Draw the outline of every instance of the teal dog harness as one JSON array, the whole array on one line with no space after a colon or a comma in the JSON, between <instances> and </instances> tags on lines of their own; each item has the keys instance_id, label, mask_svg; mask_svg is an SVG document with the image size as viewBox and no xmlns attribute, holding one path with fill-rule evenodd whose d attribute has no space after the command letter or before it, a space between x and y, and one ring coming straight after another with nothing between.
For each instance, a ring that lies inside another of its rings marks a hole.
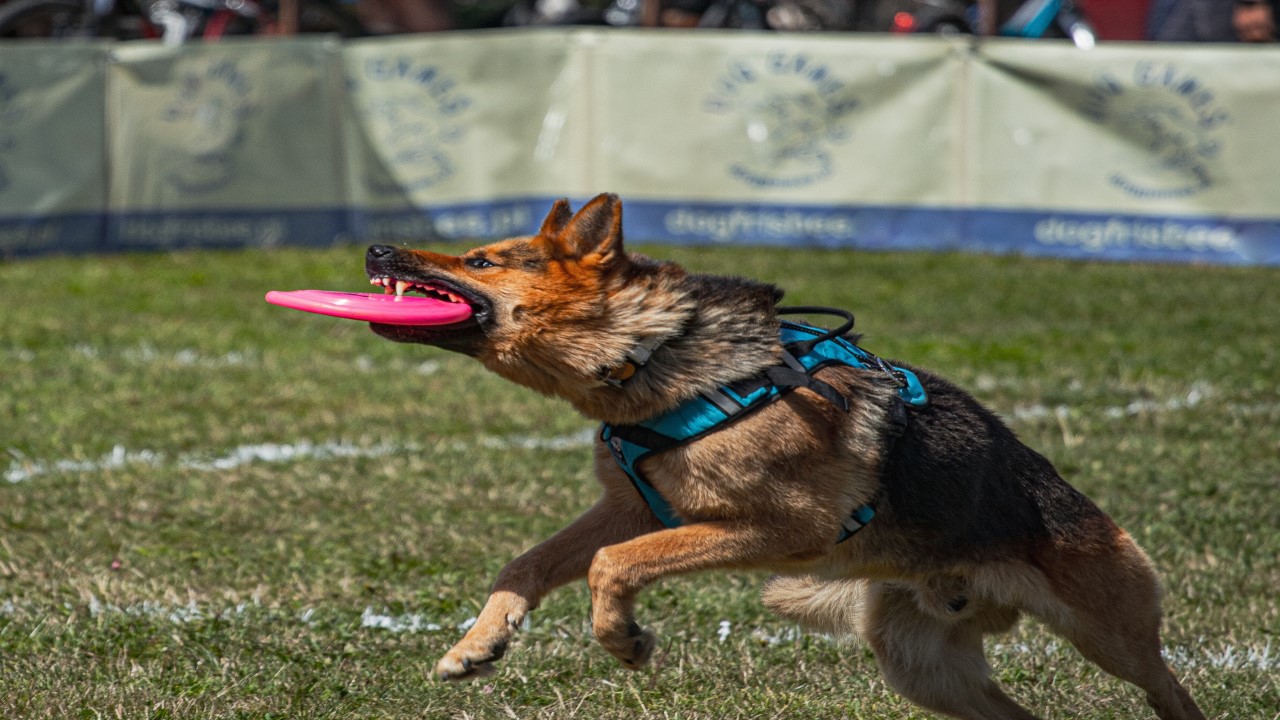
<instances>
[{"instance_id":1,"label":"teal dog harness","mask_svg":"<svg viewBox=\"0 0 1280 720\"><path fill-rule=\"evenodd\" d=\"M830 385L812 377L819 369L833 365L842 365L884 372L897 386L897 397L890 414L899 435L907 423L906 408L919 408L928 404L927 393L914 373L907 369L891 365L859 347L844 335L853 327L853 316L837 310L807 307L779 309L779 314L837 313L847 319L840 328L830 330L788 321L780 322L780 337L783 347L783 362L754 377L728 384L702 394L657 417L632 425L603 424L600 437L660 522L669 529L683 524L665 498L646 479L637 465L647 457L697 440L772 403L796 388L808 388L847 412L850 402ZM842 532L837 542L843 542L867 525L876 513L869 502L860 506L842 523Z\"/></svg>"}]
</instances>

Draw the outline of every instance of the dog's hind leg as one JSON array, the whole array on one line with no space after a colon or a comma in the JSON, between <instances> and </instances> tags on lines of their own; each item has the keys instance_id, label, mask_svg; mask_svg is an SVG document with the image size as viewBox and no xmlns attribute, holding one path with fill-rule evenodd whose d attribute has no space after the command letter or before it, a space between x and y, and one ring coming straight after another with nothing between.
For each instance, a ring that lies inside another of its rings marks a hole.
<instances>
[{"instance_id":1,"label":"dog's hind leg","mask_svg":"<svg viewBox=\"0 0 1280 720\"><path fill-rule=\"evenodd\" d=\"M1148 558L1125 532L1117 530L1114 542L1104 549L1085 552L1062 552L1045 554L1042 566L1055 596L1067 608L1066 612L1048 614L1043 618L1050 627L1071 641L1084 656L1109 673L1141 688L1146 694L1147 702L1162 720L1204 720L1204 715L1162 658L1159 631L1161 616L1158 582Z\"/></svg>"},{"instance_id":2,"label":"dog's hind leg","mask_svg":"<svg viewBox=\"0 0 1280 720\"><path fill-rule=\"evenodd\" d=\"M991 678L981 643L984 633L1007 631L1016 621L1019 614L1011 608L973 604L963 610L962 619L940 618L930 599L919 595L920 589L863 580L831 580L809 577L778 577L770 580L763 593L764 604L776 613L817 630L848 634L856 631L869 641L887 682L904 697L930 710L969 720L1032 720L1036 717L1007 696Z\"/></svg>"},{"instance_id":3,"label":"dog's hind leg","mask_svg":"<svg viewBox=\"0 0 1280 720\"><path fill-rule=\"evenodd\" d=\"M1007 630L1017 619L1016 611L1002 607L971 608L965 619L950 622L922 609L916 590L877 582L869 586L865 614L860 620L860 631L869 641L888 684L908 699L930 710L968 720L1035 720L1035 716L1007 696L990 676L991 669L986 660L982 643L983 632Z\"/></svg>"}]
</instances>

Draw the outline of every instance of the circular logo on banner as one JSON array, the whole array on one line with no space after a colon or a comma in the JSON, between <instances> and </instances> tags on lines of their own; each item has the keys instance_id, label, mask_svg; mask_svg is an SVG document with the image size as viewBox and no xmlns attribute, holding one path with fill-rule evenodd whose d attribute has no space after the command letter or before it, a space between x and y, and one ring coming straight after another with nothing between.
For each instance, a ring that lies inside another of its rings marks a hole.
<instances>
[{"instance_id":1,"label":"circular logo on banner","mask_svg":"<svg viewBox=\"0 0 1280 720\"><path fill-rule=\"evenodd\" d=\"M244 143L245 121L256 109L251 99L252 89L248 76L231 60L219 60L200 68L183 72L179 77L176 97L165 107L163 119L184 156L177 167L169 169L164 175L166 181L183 192L194 193L208 192L225 186L233 179L236 163L235 152Z\"/></svg>"},{"instance_id":2,"label":"circular logo on banner","mask_svg":"<svg viewBox=\"0 0 1280 720\"><path fill-rule=\"evenodd\" d=\"M758 187L800 187L809 185L831 176L835 167L830 147L848 137L847 118L860 103L844 83L833 76L828 66L804 54L775 51L762 57L732 61L703 100L703 108L710 113L733 115L742 121L743 150L726 166L729 175L744 183Z\"/></svg>"},{"instance_id":3,"label":"circular logo on banner","mask_svg":"<svg viewBox=\"0 0 1280 720\"><path fill-rule=\"evenodd\" d=\"M1130 196L1147 199L1187 197L1202 192L1214 185L1214 167L1222 153L1221 128L1232 120L1230 114L1217 100L1213 91L1198 78L1173 64L1143 61L1135 64L1131 77L1121 79L1106 71L1099 75L1090 90L1082 110L1086 117L1116 132L1147 154L1150 160L1139 166L1113 170L1108 176L1109 183Z\"/></svg>"},{"instance_id":4,"label":"circular logo on banner","mask_svg":"<svg viewBox=\"0 0 1280 720\"><path fill-rule=\"evenodd\" d=\"M461 118L472 103L471 98L460 91L455 82L436 66L400 57L396 58L368 58L362 64L359 82L353 83L353 96L375 150L389 166L393 181L367 175L366 182L374 191L389 192L429 188L453 176L457 168L450 151L466 133Z\"/></svg>"}]
</instances>

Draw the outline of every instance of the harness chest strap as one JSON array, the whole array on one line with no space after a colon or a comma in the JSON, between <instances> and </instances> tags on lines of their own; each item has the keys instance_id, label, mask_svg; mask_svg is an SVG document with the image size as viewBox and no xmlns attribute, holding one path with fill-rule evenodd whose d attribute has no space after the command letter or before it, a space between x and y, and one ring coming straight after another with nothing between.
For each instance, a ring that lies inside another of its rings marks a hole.
<instances>
[{"instance_id":1,"label":"harness chest strap","mask_svg":"<svg viewBox=\"0 0 1280 720\"><path fill-rule=\"evenodd\" d=\"M798 323L782 322L781 339L784 345L783 363L767 369L759 376L720 387L692 399L663 415L634 425L602 425L601 439L659 520L665 527L679 527L682 522L669 503L644 476L637 465L647 457L691 442L750 414L797 388L805 387L847 412L850 404L834 387L812 376L818 369L836 364L884 371L898 386L898 395L890 411L890 418L899 434L905 427L908 407L922 407L929 401L923 387L912 371L888 364L842 337L830 337L831 332ZM837 542L843 542L868 524L876 512L869 503L855 509L842 523L842 532Z\"/></svg>"}]
</instances>

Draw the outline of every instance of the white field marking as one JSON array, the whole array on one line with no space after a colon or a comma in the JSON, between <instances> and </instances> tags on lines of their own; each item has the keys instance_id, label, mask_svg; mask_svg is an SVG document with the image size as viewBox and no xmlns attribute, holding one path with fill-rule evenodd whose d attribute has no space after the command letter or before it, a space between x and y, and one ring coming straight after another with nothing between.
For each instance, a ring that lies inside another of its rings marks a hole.
<instances>
[{"instance_id":1,"label":"white field marking","mask_svg":"<svg viewBox=\"0 0 1280 720\"><path fill-rule=\"evenodd\" d=\"M1101 408L1098 412L1106 418L1113 419L1144 414L1161 414L1195 408L1216 395L1215 389L1206 382L1196 381L1186 393L1161 400L1137 400L1122 406L1112 406ZM1015 406L1009 414L1010 418L1017 421L1033 421L1049 417L1066 417L1077 410L1068 405L1062 404L1051 406L1040 404ZM1227 408L1236 408L1234 404Z\"/></svg>"},{"instance_id":2,"label":"white field marking","mask_svg":"<svg viewBox=\"0 0 1280 720\"><path fill-rule=\"evenodd\" d=\"M382 457L414 449L409 445L380 444L372 446L360 446L345 442L312 443L304 441L294 444L264 444L240 446L221 456L209 461L198 460L187 456L181 456L177 462L180 466L198 470L212 471L229 470L255 462L281 463L301 460L360 457Z\"/></svg>"},{"instance_id":3,"label":"white field marking","mask_svg":"<svg viewBox=\"0 0 1280 720\"><path fill-rule=\"evenodd\" d=\"M1254 644L1241 646L1228 643L1216 646L1202 637L1193 649L1185 646L1162 648L1162 655L1166 662L1180 669L1209 668L1231 670L1253 670L1268 671L1280 669L1280 653L1273 652L1272 641L1269 637L1260 645ZM1031 654L1048 655L1072 652L1071 648L1052 638L1042 644L1034 644L1026 642L994 643L987 647L991 653L1006 652L1021 655Z\"/></svg>"},{"instance_id":4,"label":"white field marking","mask_svg":"<svg viewBox=\"0 0 1280 720\"><path fill-rule=\"evenodd\" d=\"M803 637L808 636L818 637L828 641L839 641L840 639L833 635L825 633L815 633L807 631L799 626L791 625L770 631L762 628L753 629L750 637L763 644L773 646L783 643L793 643Z\"/></svg>"},{"instance_id":5,"label":"white field marking","mask_svg":"<svg viewBox=\"0 0 1280 720\"><path fill-rule=\"evenodd\" d=\"M115 355L126 362L134 364L149 365L161 364L204 368L254 366L260 365L262 361L261 354L258 350L235 350L219 355L209 355L192 348L183 348L176 350L162 350L149 343L142 343L121 348L112 348L108 351L90 344L81 343L73 346L71 351L87 359L96 360L108 355Z\"/></svg>"},{"instance_id":6,"label":"white field marking","mask_svg":"<svg viewBox=\"0 0 1280 720\"><path fill-rule=\"evenodd\" d=\"M375 613L371 607L366 607L362 613L360 627L382 629L396 633L403 632L417 632L421 631L432 632L441 630L443 626L437 623L426 621L421 614L404 614L396 616Z\"/></svg>"},{"instance_id":7,"label":"white field marking","mask_svg":"<svg viewBox=\"0 0 1280 720\"><path fill-rule=\"evenodd\" d=\"M263 355L260 349L233 350L220 354L207 354L193 348L162 349L148 343L116 348L104 348L84 342L71 347L71 352L89 360L98 360L111 357L133 365L157 365L202 368L257 367L263 365ZM359 355L352 362L353 368L365 373L374 372L379 369L374 360L367 355ZM423 375L431 375L441 370L441 362L429 360L413 365L413 372ZM26 348L8 353L20 362L28 363L37 361L40 355Z\"/></svg>"},{"instance_id":8,"label":"white field marking","mask_svg":"<svg viewBox=\"0 0 1280 720\"><path fill-rule=\"evenodd\" d=\"M1197 653L1185 647L1165 648L1163 654L1167 661L1176 666L1186 668L1206 667L1236 669L1256 669L1263 670L1280 669L1280 654L1272 651L1272 641L1269 637L1262 647L1252 646L1241 647L1229 644L1219 648L1204 649Z\"/></svg>"},{"instance_id":9,"label":"white field marking","mask_svg":"<svg viewBox=\"0 0 1280 720\"><path fill-rule=\"evenodd\" d=\"M11 483L22 482L32 477L56 472L61 473L87 472L91 471L116 469L129 465L139 464L154 465L159 464L163 458L160 454L149 450L129 451L120 445L116 445L111 452L92 460L75 460L65 459L50 461L32 461L13 448L8 451L12 458L9 468L5 471L4 478Z\"/></svg>"},{"instance_id":10,"label":"white field marking","mask_svg":"<svg viewBox=\"0 0 1280 720\"><path fill-rule=\"evenodd\" d=\"M263 444L240 446L219 457L209 460L206 455L186 454L176 457L176 464L180 467L209 471L228 470L256 461L269 462L282 462L339 457L378 457L413 449L407 446L380 445L369 447L362 447L343 442L310 443L303 442L295 444ZM166 455L152 450L131 451L119 444L108 453L95 459L85 460L32 461L14 449L8 451L13 458L3 476L9 483L19 483L38 476L59 473L87 472L117 469L130 465L160 466L166 462Z\"/></svg>"},{"instance_id":11,"label":"white field marking","mask_svg":"<svg viewBox=\"0 0 1280 720\"><path fill-rule=\"evenodd\" d=\"M1207 668L1234 671L1280 671L1280 653L1274 649L1272 638L1260 639L1261 643L1239 645L1202 639L1193 646L1165 647L1162 653L1167 662L1180 669ZM217 606L190 601L183 603L147 600L123 606L103 602L95 596L90 596L87 609L91 618L107 618L118 616L144 618L176 624L183 624L215 619L226 621L244 618L254 612L268 610L258 597L232 605ZM359 616L359 628L397 633L438 632L464 632L477 622L474 616L457 623L443 619L432 620L420 613L384 614L366 606ZM1074 652L1069 646L1052 637L1042 642L1020 640L989 643L986 648L990 655L1066 655ZM769 645L794 642L806 636L823 642L844 644L848 639L822 633L811 633L795 625L753 628L745 635L758 642ZM19 605L9 598L0 607L0 616L39 620L46 612L28 603ZM732 635L732 623L723 619L714 632L718 642L724 642ZM307 607L297 614L297 621L304 625L315 625L317 608ZM531 617L527 616L521 626L526 631L531 628ZM63 610L74 613L76 608L67 603ZM345 615L346 611L324 613L330 617L336 614Z\"/></svg>"},{"instance_id":12,"label":"white field marking","mask_svg":"<svg viewBox=\"0 0 1280 720\"><path fill-rule=\"evenodd\" d=\"M210 461L206 455L188 454L177 456L176 463L181 467L211 471L228 470L253 462L288 462L339 457L377 457L423 451L424 447L414 443L365 446L333 441L316 443L305 441L295 444L258 444L239 446ZM167 460L161 452L150 450L131 451L117 444L111 452L95 459L32 460L11 447L8 452L12 458L3 478L12 484L42 475L115 469L132 464L159 466ZM456 451L467 451L475 448L565 451L590 446L595 442L595 430L589 429L555 438L531 435L481 436L472 441L458 440L447 446ZM1137 400L1124 405L1104 407L1095 412L1112 419L1145 414L1161 414L1193 409L1204 405L1218 394L1207 382L1195 382L1186 393L1160 400ZM1016 406L1006 415L1014 422L1032 422L1048 417L1065 418L1081 410L1065 404L1054 406L1037 404ZM1241 416L1268 415L1280 410L1280 405L1273 403L1227 404L1226 410ZM435 372L439 364L423 363L431 366L422 372Z\"/></svg>"},{"instance_id":13,"label":"white field marking","mask_svg":"<svg viewBox=\"0 0 1280 720\"><path fill-rule=\"evenodd\" d=\"M283 463L334 458L383 457L425 451L425 446L415 443L385 443L366 447L343 441L313 442L303 441L290 444L265 443L238 446L219 456L210 459L207 454L188 453L177 456L173 462L179 467L204 471L226 471L256 462ZM3 476L9 483L20 483L37 476L118 469L130 465L162 466L168 460L163 453L150 450L132 451L118 444L110 452L95 459L32 460L13 448L7 450L12 459ZM460 441L450 444L451 449L465 451L480 447L491 449L541 449L559 451L589 447L595 440L595 430L586 430L554 438L525 435L497 436L481 436L471 442Z\"/></svg>"}]
</instances>

